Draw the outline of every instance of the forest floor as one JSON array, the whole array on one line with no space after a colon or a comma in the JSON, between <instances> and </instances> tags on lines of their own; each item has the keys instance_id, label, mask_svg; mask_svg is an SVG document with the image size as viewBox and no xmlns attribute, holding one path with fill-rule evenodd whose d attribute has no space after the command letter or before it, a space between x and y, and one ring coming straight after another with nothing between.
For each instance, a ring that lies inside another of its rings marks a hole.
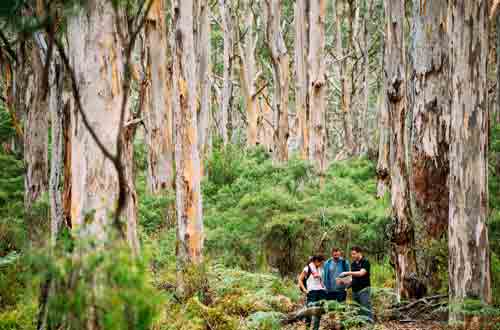
<instances>
[{"instance_id":1,"label":"forest floor","mask_svg":"<svg viewBox=\"0 0 500 330\"><path fill-rule=\"evenodd\" d=\"M443 330L447 329L446 325L440 322L426 321L418 321L410 323L403 323L396 321L389 322L383 322L377 323L370 329L379 330ZM284 327L283 326L283 330L308 330L304 322L300 322L290 326ZM327 330L334 329L329 322L322 322L319 330Z\"/></svg>"}]
</instances>

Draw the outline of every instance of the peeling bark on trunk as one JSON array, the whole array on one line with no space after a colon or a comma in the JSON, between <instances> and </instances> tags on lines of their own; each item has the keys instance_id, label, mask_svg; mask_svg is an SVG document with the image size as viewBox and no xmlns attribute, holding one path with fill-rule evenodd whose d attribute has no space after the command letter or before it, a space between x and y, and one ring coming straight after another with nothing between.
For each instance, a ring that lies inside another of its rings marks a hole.
<instances>
[{"instance_id":1,"label":"peeling bark on trunk","mask_svg":"<svg viewBox=\"0 0 500 330\"><path fill-rule=\"evenodd\" d=\"M118 34L116 23L118 19L111 3L100 0L94 0L88 2L76 16L71 17L68 23L68 55L77 80L78 87L80 91L82 107L88 118L91 126L103 143L112 153L116 152L120 120L120 114L123 92L122 84L124 63L121 40ZM73 228L81 238L90 238L102 243L108 240L119 191L117 174L112 162L107 159L86 128L79 113L75 111L71 120L71 217ZM123 164L124 169L131 164Z\"/></svg>"},{"instance_id":2,"label":"peeling bark on trunk","mask_svg":"<svg viewBox=\"0 0 500 330\"><path fill-rule=\"evenodd\" d=\"M441 1L431 1L420 4L417 0L413 3L412 54L412 75L411 103L413 117L412 142L412 162L411 184L414 201L413 214L418 221L419 245L423 251L431 244L432 240L439 240L446 232L448 224L448 213L449 195L448 184L449 164L448 160L450 117L448 37L447 32L447 17L448 3ZM421 264L422 272L429 288L439 289L439 281L436 277L437 273L436 262L433 258L425 257Z\"/></svg>"},{"instance_id":3,"label":"peeling bark on trunk","mask_svg":"<svg viewBox=\"0 0 500 330\"><path fill-rule=\"evenodd\" d=\"M63 96L64 71L61 63L57 62L51 65L50 78L50 85L51 83L49 109L51 117L51 129L52 137L51 141L52 149L50 170L49 189L51 216L51 241L52 247L56 245L57 238L64 221L62 194L62 189L61 184L64 177L64 130L66 118L65 115L65 100ZM70 180L70 178L65 178L65 180Z\"/></svg>"},{"instance_id":4,"label":"peeling bark on trunk","mask_svg":"<svg viewBox=\"0 0 500 330\"><path fill-rule=\"evenodd\" d=\"M221 127L220 132L224 145L227 145L230 140L230 137L228 133L228 120L229 112L232 111L233 99L233 88L232 75L234 56L234 42L233 19L232 17L230 1L226 0L219 0L219 6L222 19L223 36L224 40L223 61L223 86L221 102Z\"/></svg>"},{"instance_id":5,"label":"peeling bark on trunk","mask_svg":"<svg viewBox=\"0 0 500 330\"><path fill-rule=\"evenodd\" d=\"M326 76L325 53L325 28L326 0L311 0L310 4L309 29L309 78L310 126L309 137L310 135L309 158L322 177L325 174L327 165L326 154L326 137L325 120L326 98Z\"/></svg>"},{"instance_id":6,"label":"peeling bark on trunk","mask_svg":"<svg viewBox=\"0 0 500 330\"><path fill-rule=\"evenodd\" d=\"M198 147L197 114L197 83L194 40L193 9L193 0L175 0L173 6L173 15L175 31L174 64L173 68L175 129L176 191L177 223L177 240L178 286L180 292L185 294L188 286L184 278L186 268L198 265L202 262L203 235L202 200L200 185L201 175L201 168Z\"/></svg>"},{"instance_id":7,"label":"peeling bark on trunk","mask_svg":"<svg viewBox=\"0 0 500 330\"><path fill-rule=\"evenodd\" d=\"M283 37L281 29L281 10L282 5L281 0L265 0L265 14L267 22L266 35L266 42L271 52L273 69L274 85L274 92L273 101L277 117L275 121L277 128L274 136L275 150L274 157L279 162L284 162L288 160L288 144L289 130L288 107L289 81L289 57Z\"/></svg>"},{"instance_id":8,"label":"peeling bark on trunk","mask_svg":"<svg viewBox=\"0 0 500 330\"><path fill-rule=\"evenodd\" d=\"M390 127L389 110L385 90L379 95L378 108L379 134L378 157L377 168L376 172L377 176L377 197L380 198L384 197L389 187L390 183Z\"/></svg>"},{"instance_id":9,"label":"peeling bark on trunk","mask_svg":"<svg viewBox=\"0 0 500 330\"><path fill-rule=\"evenodd\" d=\"M295 28L295 75L296 105L296 112L298 119L298 129L300 154L303 160L309 159L309 117L308 94L309 83L308 82L308 62L309 38L308 22L309 14L309 1L303 0L297 0L295 4L294 22Z\"/></svg>"},{"instance_id":10,"label":"peeling bark on trunk","mask_svg":"<svg viewBox=\"0 0 500 330\"><path fill-rule=\"evenodd\" d=\"M256 29L254 26L254 15L251 7L252 1L248 0L243 0L243 10L245 13L243 20L245 33L244 38L244 44L241 42L238 43L239 50L241 86L245 98L245 102L247 118L247 146L257 146L258 125L259 115L258 111L257 88L258 80L262 72L257 72L257 66L255 57L255 53L258 39Z\"/></svg>"},{"instance_id":11,"label":"peeling bark on trunk","mask_svg":"<svg viewBox=\"0 0 500 330\"><path fill-rule=\"evenodd\" d=\"M406 69L404 34L403 27L405 15L405 0L390 0L385 2L386 22L385 31L386 43L384 68L385 72L385 85L389 110L389 115L391 126L390 143L391 198L393 222L393 231L391 241L394 253L396 273L396 292L398 299L410 298L411 289L405 286L406 279L416 275L416 259L414 249L414 231L410 206L409 184L406 163L406 148L405 123L407 103L406 92L407 85L405 67Z\"/></svg>"},{"instance_id":12,"label":"peeling bark on trunk","mask_svg":"<svg viewBox=\"0 0 500 330\"><path fill-rule=\"evenodd\" d=\"M195 45L197 66L198 84L199 109L197 113L198 133L198 145L202 167L203 169L203 160L207 154L209 137L210 111L210 93L211 89L210 76L210 22L209 15L210 9L206 0L196 0L197 12L195 16L196 18Z\"/></svg>"},{"instance_id":13,"label":"peeling bark on trunk","mask_svg":"<svg viewBox=\"0 0 500 330\"><path fill-rule=\"evenodd\" d=\"M449 217L449 287L450 301L458 305L466 299L479 299L487 303L491 302L491 288L490 261L487 224L488 206L488 193L487 182L488 178L487 147L488 140L487 85L488 19L486 0L452 0L450 7L450 33L451 93L451 121L449 158L450 168L449 188L450 192ZM450 314L450 321L464 320L464 314L452 310ZM470 320L467 317L465 327Z\"/></svg>"},{"instance_id":14,"label":"peeling bark on trunk","mask_svg":"<svg viewBox=\"0 0 500 330\"><path fill-rule=\"evenodd\" d=\"M172 125L173 121L171 89L172 89L171 72L167 55L168 45L168 37L166 19L166 0L154 0L145 23L145 41L147 89L145 95L144 119L146 128L145 137L147 152L147 176L148 188L151 193L157 194L164 190L173 188L174 175L173 171L174 153Z\"/></svg>"},{"instance_id":15,"label":"peeling bark on trunk","mask_svg":"<svg viewBox=\"0 0 500 330\"><path fill-rule=\"evenodd\" d=\"M259 132L258 139L261 145L263 145L267 152L272 153L275 145L274 140L274 131L273 116L274 114L272 109L268 103L266 99L268 96L267 87L262 92L263 97L259 98L259 110L260 114L259 127Z\"/></svg>"},{"instance_id":16,"label":"peeling bark on trunk","mask_svg":"<svg viewBox=\"0 0 500 330\"><path fill-rule=\"evenodd\" d=\"M44 93L44 61L41 57L42 50L34 45L30 51L30 64L33 71L33 76L32 85L27 86L28 100L27 115L24 133L24 158L26 170L25 179L25 205L28 210L33 205L43 193L48 191L48 129L49 121L48 104L49 100L48 93Z\"/></svg>"},{"instance_id":17,"label":"peeling bark on trunk","mask_svg":"<svg viewBox=\"0 0 500 330\"><path fill-rule=\"evenodd\" d=\"M367 154L370 148L370 138L372 134L370 128L368 115L369 111L370 79L370 63L369 56L370 38L368 26L368 20L371 19L373 11L373 0L367 0L367 12L363 16L362 57L363 55L363 99L360 122L360 129L361 133L359 153L362 154Z\"/></svg>"}]
</instances>

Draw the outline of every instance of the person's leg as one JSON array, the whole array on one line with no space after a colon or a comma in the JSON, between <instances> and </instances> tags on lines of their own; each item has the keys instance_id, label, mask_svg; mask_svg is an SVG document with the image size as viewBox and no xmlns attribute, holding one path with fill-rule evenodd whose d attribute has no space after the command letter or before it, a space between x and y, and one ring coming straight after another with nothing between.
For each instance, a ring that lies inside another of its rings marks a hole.
<instances>
[{"instance_id":1,"label":"person's leg","mask_svg":"<svg viewBox=\"0 0 500 330\"><path fill-rule=\"evenodd\" d=\"M313 316L312 319L313 326L313 330L319 330L320 324L321 316ZM327 299L327 295L326 291L317 291L317 294L315 298L315 302L319 302L318 301Z\"/></svg>"},{"instance_id":2,"label":"person's leg","mask_svg":"<svg viewBox=\"0 0 500 330\"><path fill-rule=\"evenodd\" d=\"M373 323L373 318L371 302L370 297L370 288L367 288L359 292L359 302L361 306L361 314L367 318L370 323Z\"/></svg>"},{"instance_id":3,"label":"person's leg","mask_svg":"<svg viewBox=\"0 0 500 330\"><path fill-rule=\"evenodd\" d=\"M346 291L342 291L338 292L336 299L339 303L344 303L346 300L347 295Z\"/></svg>"}]
</instances>

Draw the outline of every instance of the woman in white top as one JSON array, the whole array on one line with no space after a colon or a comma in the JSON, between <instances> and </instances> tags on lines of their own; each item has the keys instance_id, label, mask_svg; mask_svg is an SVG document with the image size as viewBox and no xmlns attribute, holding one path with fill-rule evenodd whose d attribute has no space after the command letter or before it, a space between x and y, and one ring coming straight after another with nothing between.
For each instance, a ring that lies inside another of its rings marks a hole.
<instances>
[{"instance_id":1,"label":"woman in white top","mask_svg":"<svg viewBox=\"0 0 500 330\"><path fill-rule=\"evenodd\" d=\"M307 298L306 303L308 306L312 304L321 300L325 299L326 295L326 289L323 282L322 275L322 267L325 260L325 257L321 255L316 255L311 257L309 263L303 270L299 277L299 285L302 291L307 293ZM320 317L313 317L313 330L319 330ZM306 319L307 329L311 322L310 318Z\"/></svg>"}]
</instances>

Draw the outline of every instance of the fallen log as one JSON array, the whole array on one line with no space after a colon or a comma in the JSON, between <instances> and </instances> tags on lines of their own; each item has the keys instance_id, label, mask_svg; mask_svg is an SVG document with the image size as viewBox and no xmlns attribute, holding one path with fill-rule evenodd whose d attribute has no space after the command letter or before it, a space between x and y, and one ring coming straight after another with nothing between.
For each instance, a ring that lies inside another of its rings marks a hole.
<instances>
[{"instance_id":1,"label":"fallen log","mask_svg":"<svg viewBox=\"0 0 500 330\"><path fill-rule=\"evenodd\" d=\"M324 306L318 305L316 306L304 307L295 312L289 314L280 322L283 324L291 324L297 322L306 318L315 316L320 317L327 312L326 308Z\"/></svg>"}]
</instances>

